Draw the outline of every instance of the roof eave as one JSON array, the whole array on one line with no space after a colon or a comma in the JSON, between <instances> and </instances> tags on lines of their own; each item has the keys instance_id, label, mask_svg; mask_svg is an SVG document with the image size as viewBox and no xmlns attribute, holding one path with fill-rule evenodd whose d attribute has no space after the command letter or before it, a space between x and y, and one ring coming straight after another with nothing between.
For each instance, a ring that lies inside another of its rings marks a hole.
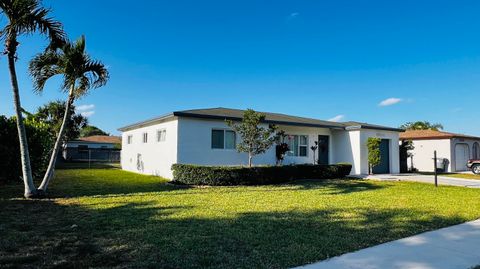
<instances>
[{"instance_id":1,"label":"roof eave","mask_svg":"<svg viewBox=\"0 0 480 269\"><path fill-rule=\"evenodd\" d=\"M130 130L135 129L142 127L148 126L156 122L163 120L168 119L174 116L175 112L173 113L165 114L165 115L157 117L147 120L139 122L122 127L117 129L117 130L122 132Z\"/></svg>"},{"instance_id":2,"label":"roof eave","mask_svg":"<svg viewBox=\"0 0 480 269\"><path fill-rule=\"evenodd\" d=\"M359 125L354 125L356 126L348 126L344 129L348 131L365 129L374 130L390 131L397 132L405 132L405 130L404 129L385 127L379 127L381 126L376 127Z\"/></svg>"},{"instance_id":3,"label":"roof eave","mask_svg":"<svg viewBox=\"0 0 480 269\"><path fill-rule=\"evenodd\" d=\"M121 141L119 142L103 142L93 141L77 140L70 140L66 142L69 143L81 143L98 144L116 144L121 143Z\"/></svg>"},{"instance_id":4,"label":"roof eave","mask_svg":"<svg viewBox=\"0 0 480 269\"><path fill-rule=\"evenodd\" d=\"M211 115L207 115L183 112L174 112L173 115L178 117L182 117L197 118L204 119L225 120L238 121L242 121L242 118L238 117L223 116ZM275 121L271 120L266 120L263 122L267 124L284 125L293 126L312 127L323 128L340 129L344 129L344 127L343 126L339 126L323 124L315 124L296 122Z\"/></svg>"}]
</instances>

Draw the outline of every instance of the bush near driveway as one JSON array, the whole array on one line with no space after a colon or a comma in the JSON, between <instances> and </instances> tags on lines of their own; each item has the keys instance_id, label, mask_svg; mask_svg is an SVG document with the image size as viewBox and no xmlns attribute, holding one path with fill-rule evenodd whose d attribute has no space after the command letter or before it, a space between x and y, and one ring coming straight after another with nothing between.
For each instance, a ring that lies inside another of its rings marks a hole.
<instances>
[{"instance_id":1,"label":"bush near driveway","mask_svg":"<svg viewBox=\"0 0 480 269\"><path fill-rule=\"evenodd\" d=\"M203 166L183 164L175 164L172 166L173 174L173 182L189 185L231 186L236 185L257 185L276 184L283 183L294 180L309 179L330 179L343 178L350 174L352 166L349 164L323 165L311 165L307 164L301 165L273 166L268 166L254 167L250 168L246 167L210 166Z\"/></svg>"}]
</instances>

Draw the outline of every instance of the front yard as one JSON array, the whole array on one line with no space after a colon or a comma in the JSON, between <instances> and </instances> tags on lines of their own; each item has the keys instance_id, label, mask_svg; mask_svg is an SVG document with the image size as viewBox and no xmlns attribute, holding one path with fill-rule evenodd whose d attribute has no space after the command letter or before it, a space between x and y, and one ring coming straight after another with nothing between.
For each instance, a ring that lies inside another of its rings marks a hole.
<instances>
[{"instance_id":1,"label":"front yard","mask_svg":"<svg viewBox=\"0 0 480 269\"><path fill-rule=\"evenodd\" d=\"M305 181L277 186L221 187L190 188L169 185L157 177L143 176L117 170L85 169L58 170L50 190L56 199L33 201L13 198L22 194L21 186L0 186L0 267L61 268L110 267L193 268L284 268L301 265L421 232L480 218L480 190L455 187L440 187L435 189L432 185L408 182L384 182L353 180L336 180L325 182Z\"/></svg>"}]
</instances>

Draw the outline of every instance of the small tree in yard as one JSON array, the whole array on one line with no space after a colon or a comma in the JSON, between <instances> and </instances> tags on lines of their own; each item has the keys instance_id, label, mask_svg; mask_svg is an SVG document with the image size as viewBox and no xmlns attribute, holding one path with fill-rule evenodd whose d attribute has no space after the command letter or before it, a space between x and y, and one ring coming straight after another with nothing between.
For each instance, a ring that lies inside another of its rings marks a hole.
<instances>
[{"instance_id":1,"label":"small tree in yard","mask_svg":"<svg viewBox=\"0 0 480 269\"><path fill-rule=\"evenodd\" d=\"M249 167L252 167L252 160L254 156L260 154L264 153L272 146L276 139L275 133L276 129L276 126L270 125L266 128L259 125L266 119L264 114L256 112L250 108L244 112L244 116L242 122L239 124L235 124L231 121L227 121L227 125L233 129L237 133L241 136L242 140L237 146L238 152L243 152L248 153L249 163Z\"/></svg>"},{"instance_id":2,"label":"small tree in yard","mask_svg":"<svg viewBox=\"0 0 480 269\"><path fill-rule=\"evenodd\" d=\"M373 171L373 167L374 167L380 164L381 158L380 151L380 147L381 139L379 138L375 138L371 137L367 139L368 156L369 172L371 175Z\"/></svg>"}]
</instances>

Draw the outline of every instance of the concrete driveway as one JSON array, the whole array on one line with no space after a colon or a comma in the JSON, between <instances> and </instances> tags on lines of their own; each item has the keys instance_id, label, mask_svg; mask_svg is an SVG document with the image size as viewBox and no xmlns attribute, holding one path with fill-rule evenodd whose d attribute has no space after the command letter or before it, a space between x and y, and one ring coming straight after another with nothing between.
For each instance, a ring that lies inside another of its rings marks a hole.
<instances>
[{"instance_id":1,"label":"concrete driveway","mask_svg":"<svg viewBox=\"0 0 480 269\"><path fill-rule=\"evenodd\" d=\"M366 179L386 181L413 181L418 182L429 183L434 184L434 175L408 174L389 174L387 175L379 175L363 176L360 178ZM480 180L468 179L455 178L442 175L438 177L438 181L439 185L445 185L466 187L473 188L480 188Z\"/></svg>"},{"instance_id":2,"label":"concrete driveway","mask_svg":"<svg viewBox=\"0 0 480 269\"><path fill-rule=\"evenodd\" d=\"M479 249L480 243L480 220L475 221L421 234L387 243L340 256L324 261L297 268L308 269L468 269L480 264L480 253Z\"/></svg>"}]
</instances>

